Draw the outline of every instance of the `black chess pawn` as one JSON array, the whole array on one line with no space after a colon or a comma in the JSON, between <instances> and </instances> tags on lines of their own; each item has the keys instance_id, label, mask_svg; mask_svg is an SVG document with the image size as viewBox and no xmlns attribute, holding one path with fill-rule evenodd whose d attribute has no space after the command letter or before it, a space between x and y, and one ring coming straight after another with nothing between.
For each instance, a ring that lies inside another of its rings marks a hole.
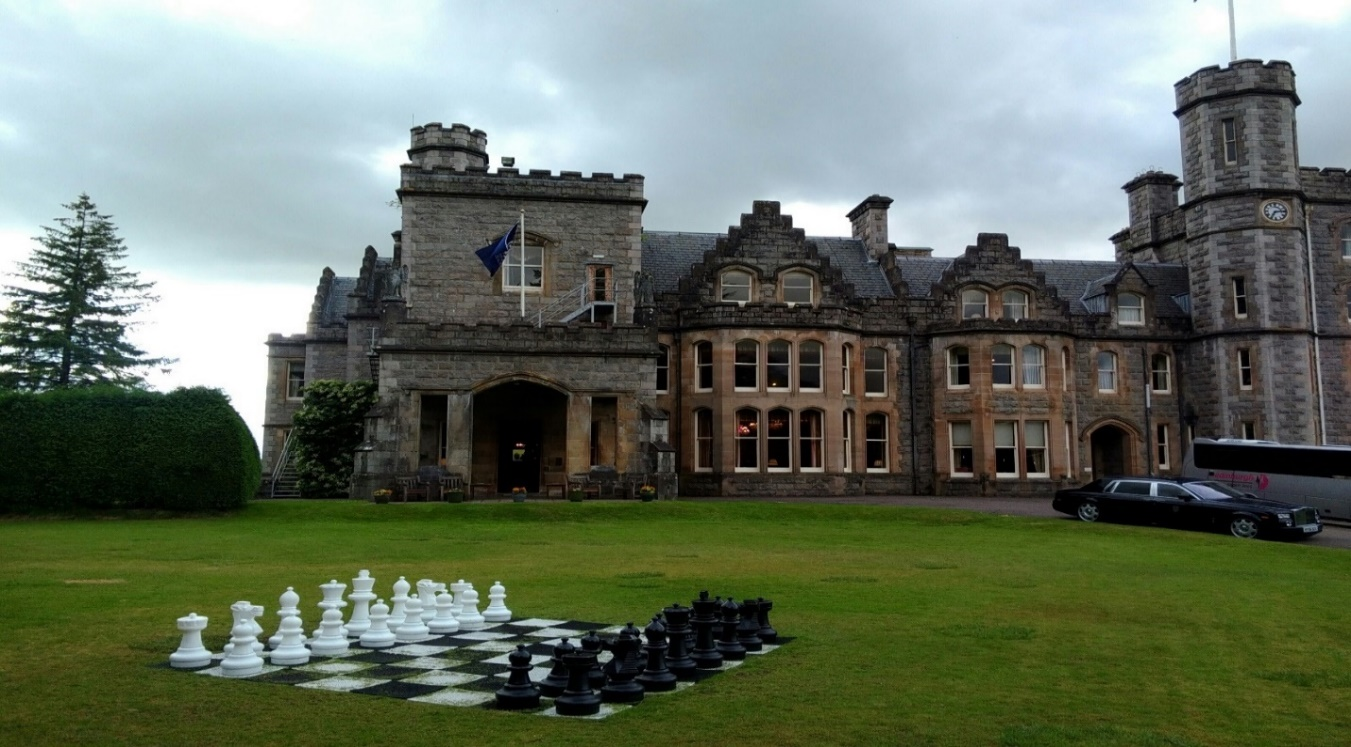
<instances>
[{"instance_id":1,"label":"black chess pawn","mask_svg":"<svg viewBox=\"0 0 1351 747\"><path fill-rule=\"evenodd\" d=\"M507 683L495 693L498 708L508 710L518 710L538 707L541 695L540 689L530 680L530 673L532 669L530 653L526 650L524 645L518 645L515 651L511 652L508 657L510 674Z\"/></svg>"},{"instance_id":2,"label":"black chess pawn","mask_svg":"<svg viewBox=\"0 0 1351 747\"><path fill-rule=\"evenodd\" d=\"M570 643L568 638L563 638L560 643L555 646L551 657L552 667L551 672L538 684L541 694L548 697L558 697L565 691L568 682L569 671L563 660L564 656L575 651L576 647Z\"/></svg>"},{"instance_id":3,"label":"black chess pawn","mask_svg":"<svg viewBox=\"0 0 1351 747\"><path fill-rule=\"evenodd\" d=\"M756 600L745 599L739 607L740 620L737 629L737 641L749 652L759 652L763 650L763 645L759 635L759 627L758 618L759 604Z\"/></svg>"},{"instance_id":4,"label":"black chess pawn","mask_svg":"<svg viewBox=\"0 0 1351 747\"><path fill-rule=\"evenodd\" d=\"M709 599L708 591L700 591L700 597L692 602L694 613L690 621L696 638L691 653L691 657L699 669L716 669L722 666L723 658L716 645L715 626L720 605L718 601Z\"/></svg>"},{"instance_id":5,"label":"black chess pawn","mask_svg":"<svg viewBox=\"0 0 1351 747\"><path fill-rule=\"evenodd\" d=\"M773 606L773 602L762 597L757 600L759 604L758 618L759 630L758 634L761 641L768 644L772 644L777 642L777 632L771 625L769 619L769 613Z\"/></svg>"},{"instance_id":6,"label":"black chess pawn","mask_svg":"<svg viewBox=\"0 0 1351 747\"><path fill-rule=\"evenodd\" d=\"M569 674L568 683L563 693L555 699L555 710L559 715L570 716L583 716L594 715L599 712L602 699L589 685L589 674L596 658L593 652L582 650L575 650L570 653L564 654L562 658Z\"/></svg>"},{"instance_id":7,"label":"black chess pawn","mask_svg":"<svg viewBox=\"0 0 1351 747\"><path fill-rule=\"evenodd\" d=\"M599 664L598 655L602 651L603 643L595 631L591 631L579 641L581 650L592 654L596 661L588 675L590 685L592 689L599 690L605 685L606 677L603 667Z\"/></svg>"},{"instance_id":8,"label":"black chess pawn","mask_svg":"<svg viewBox=\"0 0 1351 747\"><path fill-rule=\"evenodd\" d=\"M668 649L665 655L666 667L680 680L693 680L697 669L696 662L689 656L690 609L677 603L663 610L667 624L668 642Z\"/></svg>"},{"instance_id":9,"label":"black chess pawn","mask_svg":"<svg viewBox=\"0 0 1351 747\"><path fill-rule=\"evenodd\" d=\"M601 699L607 703L637 703L643 699L644 693L643 686L634 680L641 671L638 654L642 641L626 628L620 632L617 638L607 644L607 648L612 652L612 658L607 667L607 682L601 690Z\"/></svg>"},{"instance_id":10,"label":"black chess pawn","mask_svg":"<svg viewBox=\"0 0 1351 747\"><path fill-rule=\"evenodd\" d=\"M665 655L668 647L666 627L662 624L660 616L654 616L651 622L644 631L648 643L643 647L646 654L646 663L642 672L635 678L643 687L646 692L664 692L676 689L677 677L666 668Z\"/></svg>"},{"instance_id":11,"label":"black chess pawn","mask_svg":"<svg viewBox=\"0 0 1351 747\"><path fill-rule=\"evenodd\" d=\"M738 642L737 631L739 620L739 607L733 600L729 599L721 605L721 632L715 647L725 660L734 661L744 660L747 653L746 648Z\"/></svg>"}]
</instances>

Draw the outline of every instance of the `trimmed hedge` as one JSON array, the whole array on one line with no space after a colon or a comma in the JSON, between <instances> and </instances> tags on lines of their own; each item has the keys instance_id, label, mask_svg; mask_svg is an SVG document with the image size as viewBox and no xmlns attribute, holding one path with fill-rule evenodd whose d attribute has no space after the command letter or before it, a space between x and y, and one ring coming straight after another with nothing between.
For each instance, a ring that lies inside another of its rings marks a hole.
<instances>
[{"instance_id":1,"label":"trimmed hedge","mask_svg":"<svg viewBox=\"0 0 1351 747\"><path fill-rule=\"evenodd\" d=\"M0 395L0 512L66 511L84 509L142 509L184 511L219 510L241 508L260 486L261 468L257 447L251 433L223 391L205 388L186 388L167 393L101 387L52 391L39 394L12 393Z\"/></svg>"}]
</instances>

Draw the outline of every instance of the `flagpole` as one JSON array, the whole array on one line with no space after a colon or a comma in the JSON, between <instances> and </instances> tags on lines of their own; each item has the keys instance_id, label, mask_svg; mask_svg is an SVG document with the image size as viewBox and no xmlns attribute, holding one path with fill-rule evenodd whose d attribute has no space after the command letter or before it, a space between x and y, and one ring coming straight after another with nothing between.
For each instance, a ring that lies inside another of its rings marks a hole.
<instances>
[{"instance_id":1,"label":"flagpole","mask_svg":"<svg viewBox=\"0 0 1351 747\"><path fill-rule=\"evenodd\" d=\"M526 319L526 208L520 208L520 315L521 319Z\"/></svg>"},{"instance_id":2,"label":"flagpole","mask_svg":"<svg viewBox=\"0 0 1351 747\"><path fill-rule=\"evenodd\" d=\"M1231 62L1238 60L1237 55L1235 25L1234 0L1228 0L1229 27L1231 58Z\"/></svg>"}]
</instances>

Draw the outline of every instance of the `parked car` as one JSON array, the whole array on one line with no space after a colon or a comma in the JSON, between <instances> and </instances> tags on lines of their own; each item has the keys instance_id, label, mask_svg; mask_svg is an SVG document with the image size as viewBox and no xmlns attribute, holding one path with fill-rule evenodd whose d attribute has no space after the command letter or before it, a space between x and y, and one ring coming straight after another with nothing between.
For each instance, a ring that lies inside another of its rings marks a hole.
<instances>
[{"instance_id":1,"label":"parked car","mask_svg":"<svg viewBox=\"0 0 1351 747\"><path fill-rule=\"evenodd\" d=\"M1077 517L1085 522L1112 521L1147 523L1173 527L1228 532L1239 539L1270 538L1304 539L1321 532L1323 527L1319 513L1315 508L1262 499L1213 480L1177 480L1153 477L1109 477L1096 480L1079 488L1057 491L1052 504L1055 510Z\"/></svg>"}]
</instances>

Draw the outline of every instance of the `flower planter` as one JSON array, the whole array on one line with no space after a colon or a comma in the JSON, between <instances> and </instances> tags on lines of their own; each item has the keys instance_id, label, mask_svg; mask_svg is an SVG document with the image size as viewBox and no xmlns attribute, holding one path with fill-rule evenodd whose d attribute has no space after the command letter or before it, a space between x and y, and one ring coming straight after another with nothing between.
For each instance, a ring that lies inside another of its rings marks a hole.
<instances>
[{"instance_id":1,"label":"flower planter","mask_svg":"<svg viewBox=\"0 0 1351 747\"><path fill-rule=\"evenodd\" d=\"M374 490L372 495L374 504L389 504L392 495L392 491L387 489Z\"/></svg>"},{"instance_id":2,"label":"flower planter","mask_svg":"<svg viewBox=\"0 0 1351 747\"><path fill-rule=\"evenodd\" d=\"M455 490L447 493L446 496L447 501L451 503L463 503L465 499L465 493L461 490Z\"/></svg>"},{"instance_id":3,"label":"flower planter","mask_svg":"<svg viewBox=\"0 0 1351 747\"><path fill-rule=\"evenodd\" d=\"M517 503L524 502L527 496L527 492L525 488L521 487L516 487L512 489L512 500Z\"/></svg>"},{"instance_id":4,"label":"flower planter","mask_svg":"<svg viewBox=\"0 0 1351 747\"><path fill-rule=\"evenodd\" d=\"M568 493L567 499L571 502L582 502L584 499L584 493L579 490L575 490Z\"/></svg>"}]
</instances>

